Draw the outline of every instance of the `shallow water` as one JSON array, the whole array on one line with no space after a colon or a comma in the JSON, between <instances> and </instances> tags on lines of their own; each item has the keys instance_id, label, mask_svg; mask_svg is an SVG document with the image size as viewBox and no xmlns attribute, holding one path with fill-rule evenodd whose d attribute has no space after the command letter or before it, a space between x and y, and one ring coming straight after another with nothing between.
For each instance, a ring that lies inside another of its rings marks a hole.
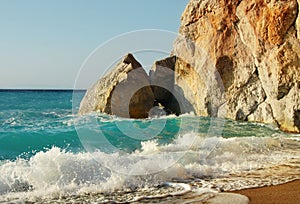
<instances>
[{"instance_id":1,"label":"shallow water","mask_svg":"<svg viewBox=\"0 0 300 204\"><path fill-rule=\"evenodd\" d=\"M244 122L239 122L214 118L195 117L191 114L183 115L179 117L171 116L141 120L125 119L98 113L94 113L83 116L75 114L84 92L60 91L1 91L0 96L0 201L28 201L44 203L49 202L103 202L114 201L125 202L129 201L144 202L155 202L155 197L164 198L166 202L172 202L174 195L181 194L191 195L197 193L197 197L204 200L223 190L233 190L281 183L300 178L300 135L283 133L273 126Z\"/></svg>"}]
</instances>

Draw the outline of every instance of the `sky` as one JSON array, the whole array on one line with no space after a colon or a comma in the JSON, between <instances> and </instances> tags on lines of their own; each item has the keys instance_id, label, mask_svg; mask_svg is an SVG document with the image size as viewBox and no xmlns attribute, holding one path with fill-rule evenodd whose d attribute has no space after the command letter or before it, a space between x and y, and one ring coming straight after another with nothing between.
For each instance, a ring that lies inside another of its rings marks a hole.
<instances>
[{"instance_id":1,"label":"sky","mask_svg":"<svg viewBox=\"0 0 300 204\"><path fill-rule=\"evenodd\" d=\"M137 30L150 29L160 29L170 31L177 33L179 28L181 15L188 1L189 0L153 0L149 1L135 0L23 0L0 0L0 89L72 89L82 66L87 59L95 49L104 44L111 39L123 34ZM92 82L80 84L77 88L88 88ZM89 73L92 77L87 80L95 80L95 73ZM138 60L143 63L143 55L139 55ZM97 66L101 69L101 61Z\"/></svg>"}]
</instances>

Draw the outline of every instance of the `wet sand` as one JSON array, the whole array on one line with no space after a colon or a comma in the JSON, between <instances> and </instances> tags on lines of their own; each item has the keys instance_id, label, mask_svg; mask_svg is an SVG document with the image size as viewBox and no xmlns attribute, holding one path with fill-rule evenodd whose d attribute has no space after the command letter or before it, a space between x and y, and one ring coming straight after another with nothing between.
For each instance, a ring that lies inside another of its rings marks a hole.
<instances>
[{"instance_id":1,"label":"wet sand","mask_svg":"<svg viewBox=\"0 0 300 204\"><path fill-rule=\"evenodd\" d=\"M250 200L250 204L300 204L300 180L296 180L288 183L274 186L265 187L249 189L235 191L232 193L238 193L247 196Z\"/></svg>"}]
</instances>

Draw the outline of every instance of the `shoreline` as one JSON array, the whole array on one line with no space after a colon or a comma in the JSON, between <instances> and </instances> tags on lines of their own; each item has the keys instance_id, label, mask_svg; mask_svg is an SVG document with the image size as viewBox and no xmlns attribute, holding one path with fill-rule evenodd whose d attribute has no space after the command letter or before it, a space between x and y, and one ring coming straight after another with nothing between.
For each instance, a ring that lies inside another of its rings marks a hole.
<instances>
[{"instance_id":1,"label":"shoreline","mask_svg":"<svg viewBox=\"0 0 300 204\"><path fill-rule=\"evenodd\" d=\"M229 193L235 193L247 196L250 200L249 204L261 204L259 203L268 204L295 204L300 202L300 181L299 179L287 183L271 186L252 188L240 190L228 192Z\"/></svg>"}]
</instances>

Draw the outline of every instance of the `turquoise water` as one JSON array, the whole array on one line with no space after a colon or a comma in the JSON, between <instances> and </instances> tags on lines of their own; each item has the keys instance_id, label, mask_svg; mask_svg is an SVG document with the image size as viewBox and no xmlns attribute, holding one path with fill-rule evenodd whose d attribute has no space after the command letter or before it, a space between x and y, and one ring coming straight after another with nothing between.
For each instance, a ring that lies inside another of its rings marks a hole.
<instances>
[{"instance_id":1,"label":"turquoise water","mask_svg":"<svg viewBox=\"0 0 300 204\"><path fill-rule=\"evenodd\" d=\"M72 91L2 91L0 97L0 159L14 160L19 156L30 157L34 152L43 151L52 147L55 146L74 151L81 151L83 148L76 134L76 131L74 127L67 124L67 121L74 116L72 116ZM85 92L78 92L78 96L82 96Z\"/></svg>"},{"instance_id":2,"label":"turquoise water","mask_svg":"<svg viewBox=\"0 0 300 204\"><path fill-rule=\"evenodd\" d=\"M190 114L178 117L170 116L140 120L125 119L98 113L93 113L82 116L77 115L79 104L85 92L79 91L0 91L0 200L22 199L30 200L36 197L79 194L83 192L95 192L101 193L135 186L139 188L169 181L175 178L208 177L219 177L228 174L232 171L241 173L246 171L269 167L271 165L279 165L286 164L299 153L299 135L291 135L283 133L273 126L254 123L242 122L214 118L196 117ZM19 192L28 192L20 196ZM299 165L294 170L299 172Z\"/></svg>"},{"instance_id":3,"label":"turquoise water","mask_svg":"<svg viewBox=\"0 0 300 204\"><path fill-rule=\"evenodd\" d=\"M78 136L72 120L78 116L73 114L72 108L73 96L75 97L77 104L74 104L74 108L78 107L78 103L85 93L84 91L78 91L73 93L73 91L2 91L0 99L0 160L13 160L19 157L31 157L34 153L47 150L54 146L59 147L68 151L76 152L85 151ZM181 125L181 132L188 132L192 130L196 130L201 133L207 132L211 122L211 118L203 118L186 116L184 120L178 117L172 117L168 118L164 127L159 133L158 139L160 144L170 143L178 133ZM101 126L103 133L110 142L118 148L133 151L141 147L141 142L146 138L136 139L129 137L118 128L113 118L107 115L100 115L96 117L98 122L96 126ZM224 137L258 136L271 135L278 132L274 129L256 124L250 124L239 126L237 122L231 121L226 121L223 128L222 135ZM132 122L141 128L145 128L149 126L152 121L148 120L124 120L125 125ZM84 123L80 125L88 126L90 124Z\"/></svg>"}]
</instances>

